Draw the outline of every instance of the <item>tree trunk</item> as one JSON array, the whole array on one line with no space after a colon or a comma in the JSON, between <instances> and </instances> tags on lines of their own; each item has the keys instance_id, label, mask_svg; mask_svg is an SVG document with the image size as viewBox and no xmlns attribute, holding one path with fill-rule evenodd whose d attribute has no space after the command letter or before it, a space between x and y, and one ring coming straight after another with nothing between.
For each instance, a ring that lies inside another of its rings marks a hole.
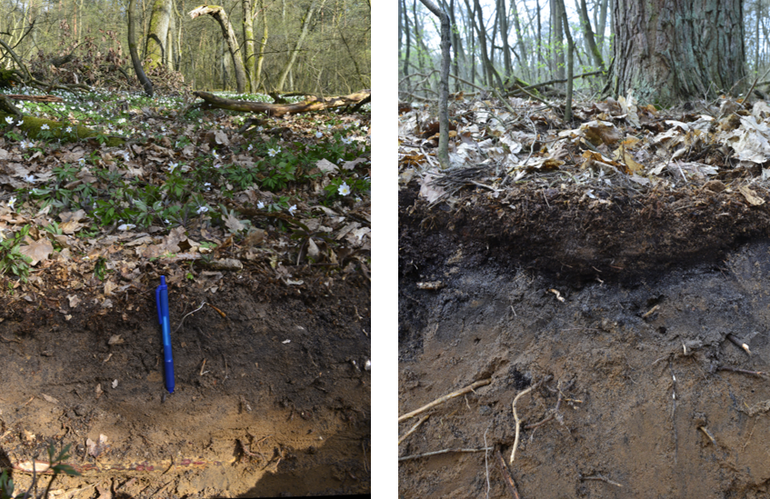
<instances>
[{"instance_id":1,"label":"tree trunk","mask_svg":"<svg viewBox=\"0 0 770 499\"><path fill-rule=\"evenodd\" d=\"M244 55L243 53L245 70L249 87L250 93L256 93L256 83L254 67L255 67L255 43L253 22L254 12L252 0L242 0L243 22Z\"/></svg>"},{"instance_id":2,"label":"tree trunk","mask_svg":"<svg viewBox=\"0 0 770 499\"><path fill-rule=\"evenodd\" d=\"M404 43L405 47L403 63L403 77L407 77L409 74L409 64L411 40L410 39L410 28L409 23L408 10L406 4L406 0L399 0L403 3L404 29L405 41ZM411 86L408 79L406 82L407 88L405 90L410 91Z\"/></svg>"},{"instance_id":3,"label":"tree trunk","mask_svg":"<svg viewBox=\"0 0 770 499\"><path fill-rule=\"evenodd\" d=\"M128 7L128 42L130 54L135 72L148 97L153 97L153 85L144 72L142 65L142 62L138 54L136 39L134 18L133 13L135 0L130 0Z\"/></svg>"},{"instance_id":4,"label":"tree trunk","mask_svg":"<svg viewBox=\"0 0 770 499\"><path fill-rule=\"evenodd\" d=\"M588 51L592 54L595 65L599 67L603 71L605 70L604 63L600 52L595 42L594 36L587 11L586 0L579 0L579 8L580 18L583 25L583 31Z\"/></svg>"},{"instance_id":5,"label":"tree trunk","mask_svg":"<svg viewBox=\"0 0 770 499\"><path fill-rule=\"evenodd\" d=\"M279 79L276 90L278 92L282 92L287 77L293 66L306 38L314 13L324 7L325 0L320 0L320 5L318 5L318 0L314 0L308 9L307 13L303 19L301 32L287 64L284 69Z\"/></svg>"},{"instance_id":6,"label":"tree trunk","mask_svg":"<svg viewBox=\"0 0 770 499\"><path fill-rule=\"evenodd\" d=\"M456 27L456 22L454 8L454 0L451 0L448 6L444 0L442 2L443 9L449 14L450 20L450 25L454 27L451 31L451 46L453 50L452 64L453 66L453 74L459 77L463 77L460 72L460 68L465 66L465 58L462 46L462 40L459 32ZM461 87L461 82L455 78L455 92L459 92Z\"/></svg>"},{"instance_id":7,"label":"tree trunk","mask_svg":"<svg viewBox=\"0 0 770 499\"><path fill-rule=\"evenodd\" d=\"M542 49L542 30L541 11L540 0L536 0L537 20L537 54L536 73L539 79L541 72L544 67L544 63Z\"/></svg>"},{"instance_id":8,"label":"tree trunk","mask_svg":"<svg viewBox=\"0 0 770 499\"><path fill-rule=\"evenodd\" d=\"M190 17L193 19L203 15L211 15L220 25L224 38L227 43L229 50L235 69L237 89L238 93L244 93L246 86L246 77L243 62L238 53L239 49L239 45L234 31L227 15L223 8L219 6L203 5L189 12Z\"/></svg>"},{"instance_id":9,"label":"tree trunk","mask_svg":"<svg viewBox=\"0 0 770 499\"><path fill-rule=\"evenodd\" d=\"M513 71L511 57L511 51L508 43L508 39L510 30L507 17L507 10L505 4L505 0L497 0L498 5L497 10L499 18L499 26L502 42L502 48L505 73L507 77L513 77ZM511 0L513 4L516 0Z\"/></svg>"},{"instance_id":10,"label":"tree trunk","mask_svg":"<svg viewBox=\"0 0 770 499\"><path fill-rule=\"evenodd\" d=\"M145 51L148 69L152 69L163 65L166 59L167 43L171 12L171 0L154 0L146 42Z\"/></svg>"},{"instance_id":11,"label":"tree trunk","mask_svg":"<svg viewBox=\"0 0 770 499\"><path fill-rule=\"evenodd\" d=\"M681 0L613 0L613 25L615 36L613 47L614 60L610 75L610 91L615 95L626 95L630 89L640 102L668 106L694 98L710 98L720 91L731 91L745 76L745 59L742 0L695 0L688 2Z\"/></svg>"},{"instance_id":12,"label":"tree trunk","mask_svg":"<svg viewBox=\"0 0 770 499\"><path fill-rule=\"evenodd\" d=\"M564 122L568 123L572 121L572 108L573 86L573 64L574 44L569 27L564 0L557 0L562 16L562 23L568 44L567 63L567 93L565 107Z\"/></svg>"},{"instance_id":13,"label":"tree trunk","mask_svg":"<svg viewBox=\"0 0 770 499\"><path fill-rule=\"evenodd\" d=\"M522 32L517 8L516 4L516 0L511 0L511 8L517 40L517 44L519 48L519 63L525 79L529 80L530 78L527 50L524 38Z\"/></svg>"},{"instance_id":14,"label":"tree trunk","mask_svg":"<svg viewBox=\"0 0 770 499\"><path fill-rule=\"evenodd\" d=\"M563 36L563 19L561 6L559 0L550 0L551 20L551 26L550 41L552 72L553 79L565 79L565 64L563 46L564 37Z\"/></svg>"},{"instance_id":15,"label":"tree trunk","mask_svg":"<svg viewBox=\"0 0 770 499\"><path fill-rule=\"evenodd\" d=\"M165 48L164 61L163 63L165 67L169 69L173 69L174 53L173 47L174 43L174 32L176 29L176 25L175 18L172 13L169 17L169 27L167 33Z\"/></svg>"},{"instance_id":16,"label":"tree trunk","mask_svg":"<svg viewBox=\"0 0 770 499\"><path fill-rule=\"evenodd\" d=\"M606 27L607 11L609 0L601 0L601 6L599 10L599 17L597 23L596 22L598 39L597 41L599 50L604 50L605 31Z\"/></svg>"},{"instance_id":17,"label":"tree trunk","mask_svg":"<svg viewBox=\"0 0 770 499\"><path fill-rule=\"evenodd\" d=\"M265 50L268 38L268 34L267 11L264 5L264 0L260 0L260 9L262 13L263 34L261 39L257 58L255 74L256 87L258 88L261 83L261 75L264 62Z\"/></svg>"},{"instance_id":18,"label":"tree trunk","mask_svg":"<svg viewBox=\"0 0 770 499\"><path fill-rule=\"evenodd\" d=\"M438 160L442 168L447 168L450 166L448 153L448 136L449 132L448 109L448 88L450 57L450 37L451 27L448 15L430 0L420 0L434 15L440 18L441 30L441 78L439 88L439 143L437 153Z\"/></svg>"}]
</instances>

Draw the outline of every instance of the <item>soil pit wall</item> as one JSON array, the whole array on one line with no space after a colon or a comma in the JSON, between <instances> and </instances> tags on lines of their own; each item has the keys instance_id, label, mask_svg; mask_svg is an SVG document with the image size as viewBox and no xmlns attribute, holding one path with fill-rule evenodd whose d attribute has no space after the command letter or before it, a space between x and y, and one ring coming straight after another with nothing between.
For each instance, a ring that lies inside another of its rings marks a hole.
<instances>
[{"instance_id":1,"label":"soil pit wall","mask_svg":"<svg viewBox=\"0 0 770 499\"><path fill-rule=\"evenodd\" d=\"M401 458L447 449L499 449L508 462L516 436L512 402L520 392L550 376L549 380L516 401L522 431L511 470L522 498L720 497L767 497L770 468L764 436L769 432L770 389L765 376L748 373L769 371L768 322L770 315L770 242L764 238L744 239L743 234L758 228L745 226L700 249L680 223L659 236L662 241L671 233L691 247L689 260L673 246L667 254L652 242L637 272L624 261L625 272L610 272L608 260L590 276L591 258L583 259L576 276L562 265L538 265L531 241L553 239L567 228L543 225L518 241L500 241L500 233L513 231L507 225L484 240L480 231L464 230L448 216L445 223L435 221L443 215L402 192L401 214L399 414L404 414L478 380L491 379L491 383L430 410L430 417L399 446ZM485 497L510 497L492 451L452 452L399 462L401 497ZM616 243L610 232L585 235L605 239L604 249ZM403 436L420 418L399 424ZM727 337L747 342L750 355ZM628 228L633 228L634 216L626 211ZM580 254L581 242L572 240L569 244ZM553 246L547 246L540 255L553 255Z\"/></svg>"}]
</instances>

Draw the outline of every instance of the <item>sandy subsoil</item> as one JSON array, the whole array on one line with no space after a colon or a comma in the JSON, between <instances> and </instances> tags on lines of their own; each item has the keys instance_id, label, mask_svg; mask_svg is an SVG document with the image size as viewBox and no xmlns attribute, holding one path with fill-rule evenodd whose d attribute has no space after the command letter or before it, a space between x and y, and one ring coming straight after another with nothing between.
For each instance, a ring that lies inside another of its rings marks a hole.
<instances>
[{"instance_id":1,"label":"sandy subsoil","mask_svg":"<svg viewBox=\"0 0 770 499\"><path fill-rule=\"evenodd\" d=\"M549 189L515 187L495 201L480 190L452 203L430 207L418 197L414 182L400 191L399 414L406 414L442 396L480 380L491 382L398 425L402 436L425 415L431 415L400 445L399 488L401 497L514 497L506 486L495 455L498 450L508 463L517 437L512 405L517 395L534 386L515 402L521 433L511 471L521 498L691 498L760 498L770 494L770 464L765 437L770 430L770 407L768 322L770 318L770 248L767 205L752 206L731 190L691 187L633 198L618 194L592 200L576 187ZM728 337L748 344L750 356ZM427 457L414 456L447 449L451 451Z\"/></svg>"},{"instance_id":2,"label":"sandy subsoil","mask_svg":"<svg viewBox=\"0 0 770 499\"><path fill-rule=\"evenodd\" d=\"M237 272L195 272L195 279L168 282L176 379L176 392L170 396L164 389L162 345L153 292L164 269L156 262L145 265L144 289L132 289L108 301L88 294L87 287L76 292L63 285L21 286L0 312L0 465L11 467L18 491L27 489L32 474L22 470L34 460L47 461L45 449L54 441L58 446L70 444L72 457L68 461L83 476L58 478L52 488L62 497L246 497L364 493L370 490L370 373L364 366L370 355L369 280L361 274L325 275L320 271L295 272L292 286L255 268ZM80 298L74 308L67 297L75 294ZM203 307L180 322L185 315L205 303Z\"/></svg>"}]
</instances>

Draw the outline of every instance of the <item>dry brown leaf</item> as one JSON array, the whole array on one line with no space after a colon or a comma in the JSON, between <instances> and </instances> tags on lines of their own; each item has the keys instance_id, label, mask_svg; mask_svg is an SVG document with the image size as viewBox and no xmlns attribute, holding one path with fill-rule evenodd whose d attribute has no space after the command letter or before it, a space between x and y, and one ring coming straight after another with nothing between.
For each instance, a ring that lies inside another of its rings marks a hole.
<instances>
[{"instance_id":1,"label":"dry brown leaf","mask_svg":"<svg viewBox=\"0 0 770 499\"><path fill-rule=\"evenodd\" d=\"M598 121L595 120L584 124L579 128L585 138L595 146L606 144L610 146L614 145L623 138L623 133L610 122Z\"/></svg>"},{"instance_id":2,"label":"dry brown leaf","mask_svg":"<svg viewBox=\"0 0 770 499\"><path fill-rule=\"evenodd\" d=\"M19 251L32 259L29 265L34 266L41 261L45 261L53 250L53 246L46 237L43 237L38 240L32 242L25 246L21 246Z\"/></svg>"},{"instance_id":3,"label":"dry brown leaf","mask_svg":"<svg viewBox=\"0 0 770 499\"><path fill-rule=\"evenodd\" d=\"M739 191L752 206L758 206L764 204L765 200L757 196L755 191L754 191L747 186L740 186Z\"/></svg>"},{"instance_id":4,"label":"dry brown leaf","mask_svg":"<svg viewBox=\"0 0 770 499\"><path fill-rule=\"evenodd\" d=\"M231 213L225 218L225 224L229 230L233 234L245 229L247 227Z\"/></svg>"}]
</instances>

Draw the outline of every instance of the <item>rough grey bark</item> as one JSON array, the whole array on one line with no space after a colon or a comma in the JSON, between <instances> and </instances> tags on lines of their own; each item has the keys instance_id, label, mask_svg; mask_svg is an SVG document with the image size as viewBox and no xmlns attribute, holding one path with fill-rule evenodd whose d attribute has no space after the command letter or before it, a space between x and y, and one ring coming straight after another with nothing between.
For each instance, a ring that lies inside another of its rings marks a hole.
<instances>
[{"instance_id":1,"label":"rough grey bark","mask_svg":"<svg viewBox=\"0 0 770 499\"><path fill-rule=\"evenodd\" d=\"M632 89L639 102L667 106L691 99L715 96L719 91L731 91L746 76L742 0L613 0L614 59L610 74L609 89L613 95L624 95Z\"/></svg>"},{"instance_id":2,"label":"rough grey bark","mask_svg":"<svg viewBox=\"0 0 770 499\"><path fill-rule=\"evenodd\" d=\"M450 167L448 152L448 135L449 131L448 112L448 99L449 89L448 85L450 60L450 35L451 28L449 18L446 12L441 9L430 0L420 0L434 15L440 18L441 28L441 76L439 90L439 145L437 153L438 159L442 168Z\"/></svg>"}]
</instances>

